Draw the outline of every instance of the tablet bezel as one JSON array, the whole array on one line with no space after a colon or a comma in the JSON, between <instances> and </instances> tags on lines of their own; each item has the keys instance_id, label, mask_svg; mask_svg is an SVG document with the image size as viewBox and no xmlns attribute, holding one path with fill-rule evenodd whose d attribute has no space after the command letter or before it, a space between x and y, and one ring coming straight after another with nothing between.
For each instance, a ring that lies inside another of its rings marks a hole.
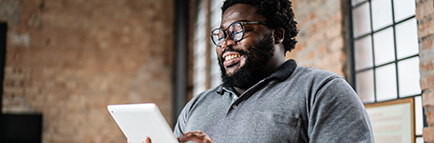
<instances>
[{"instance_id":1,"label":"tablet bezel","mask_svg":"<svg viewBox=\"0 0 434 143\"><path fill-rule=\"evenodd\" d=\"M154 103L144 103L140 104L130 104L108 105L107 107L108 111L119 127L128 140L132 143L141 143L145 137L150 137L152 142L157 143L178 143L178 142L171 129L158 108Z\"/></svg>"}]
</instances>

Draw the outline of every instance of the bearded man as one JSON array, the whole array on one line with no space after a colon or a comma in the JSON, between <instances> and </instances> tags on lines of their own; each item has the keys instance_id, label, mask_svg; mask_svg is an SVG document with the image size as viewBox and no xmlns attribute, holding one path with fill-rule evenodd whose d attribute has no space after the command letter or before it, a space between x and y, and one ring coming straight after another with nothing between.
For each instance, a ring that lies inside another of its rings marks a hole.
<instances>
[{"instance_id":1,"label":"bearded man","mask_svg":"<svg viewBox=\"0 0 434 143\"><path fill-rule=\"evenodd\" d=\"M320 142L324 143L341 142L357 143L362 142L374 142L369 118L363 104L349 84L341 77L332 73L312 68L298 66L294 60L285 60L285 53L294 49L296 42L295 38L298 33L290 0L226 0L222 8L221 26L211 31L211 38L216 47L219 63L222 73L222 84L216 88L208 90L195 97L185 106L178 119L174 132L180 142L190 141L203 143L208 142L228 143L251 142L269 143L290 142L296 143L305 142Z\"/></svg>"}]
</instances>

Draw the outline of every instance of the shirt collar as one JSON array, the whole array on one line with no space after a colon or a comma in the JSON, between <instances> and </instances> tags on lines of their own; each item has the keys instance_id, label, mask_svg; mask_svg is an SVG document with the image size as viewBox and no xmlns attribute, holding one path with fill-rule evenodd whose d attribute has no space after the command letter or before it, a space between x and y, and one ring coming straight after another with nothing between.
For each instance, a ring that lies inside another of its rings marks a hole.
<instances>
[{"instance_id":1,"label":"shirt collar","mask_svg":"<svg viewBox=\"0 0 434 143\"><path fill-rule=\"evenodd\" d=\"M271 80L275 78L276 79L280 81L282 81L288 78L293 72L297 66L296 61L292 59L291 59L289 60L288 60L284 63L272 74L266 78L264 79L267 80ZM221 85L217 88L216 92L219 94L223 95L224 91L228 91L231 92L232 90L232 88L230 87L225 87Z\"/></svg>"},{"instance_id":2,"label":"shirt collar","mask_svg":"<svg viewBox=\"0 0 434 143\"><path fill-rule=\"evenodd\" d=\"M276 78L280 81L282 81L288 78L293 72L297 66L296 61L292 59L290 59L284 63L272 74L268 77L265 79L271 79Z\"/></svg>"}]
</instances>

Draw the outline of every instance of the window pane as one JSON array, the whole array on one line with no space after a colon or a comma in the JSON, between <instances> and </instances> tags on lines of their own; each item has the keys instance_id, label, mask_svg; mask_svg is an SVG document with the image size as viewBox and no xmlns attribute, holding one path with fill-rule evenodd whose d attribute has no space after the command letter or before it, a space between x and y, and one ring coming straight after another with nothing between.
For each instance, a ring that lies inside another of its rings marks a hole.
<instances>
[{"instance_id":1,"label":"window pane","mask_svg":"<svg viewBox=\"0 0 434 143\"><path fill-rule=\"evenodd\" d=\"M353 6L365 1L367 0L352 0L352 4Z\"/></svg>"},{"instance_id":2,"label":"window pane","mask_svg":"<svg viewBox=\"0 0 434 143\"><path fill-rule=\"evenodd\" d=\"M221 73L220 68L218 64L217 54L215 54L215 46L210 40L210 52L211 50L210 57L210 76L210 86L211 88L216 87L221 84L221 79L220 77ZM221 0L213 0L211 1L210 18L211 28L215 28L220 26L221 12L221 11L220 7L223 5L223 1Z\"/></svg>"},{"instance_id":3,"label":"window pane","mask_svg":"<svg viewBox=\"0 0 434 143\"><path fill-rule=\"evenodd\" d=\"M396 26L396 32L397 52L398 59L413 55L418 54L418 43L417 26L416 19L414 18L412 19L407 21Z\"/></svg>"},{"instance_id":4,"label":"window pane","mask_svg":"<svg viewBox=\"0 0 434 143\"><path fill-rule=\"evenodd\" d=\"M353 9L353 26L354 37L357 37L361 35L366 34L370 32L370 18L369 3L365 3L360 6L356 8Z\"/></svg>"},{"instance_id":5,"label":"window pane","mask_svg":"<svg viewBox=\"0 0 434 143\"><path fill-rule=\"evenodd\" d=\"M396 79L395 64L391 64L376 69L376 85L377 97L377 101L383 101L397 98Z\"/></svg>"},{"instance_id":6,"label":"window pane","mask_svg":"<svg viewBox=\"0 0 434 143\"><path fill-rule=\"evenodd\" d=\"M392 24L392 16L391 1L389 0L372 0L373 26L374 31L375 31L388 25Z\"/></svg>"},{"instance_id":7,"label":"window pane","mask_svg":"<svg viewBox=\"0 0 434 143\"><path fill-rule=\"evenodd\" d=\"M373 76L373 72L372 70L368 70L363 72L357 73L356 78L356 89L359 96L363 103L371 103L375 101L374 96L374 87Z\"/></svg>"},{"instance_id":8,"label":"window pane","mask_svg":"<svg viewBox=\"0 0 434 143\"><path fill-rule=\"evenodd\" d=\"M422 135L423 127L423 120L422 101L421 96L417 96L416 98L415 96L415 124L416 132L415 130L416 135Z\"/></svg>"},{"instance_id":9,"label":"window pane","mask_svg":"<svg viewBox=\"0 0 434 143\"><path fill-rule=\"evenodd\" d=\"M194 28L195 33L194 36L194 54L193 52L194 62L193 69L195 74L193 76L193 95L197 95L205 90L206 90L205 84L204 84L206 80L206 71L205 67L206 63L205 56L204 57L206 50L205 48L207 43L205 42L205 38L209 38L208 37L205 33L206 17L205 9L203 8L198 7L198 13Z\"/></svg>"},{"instance_id":10,"label":"window pane","mask_svg":"<svg viewBox=\"0 0 434 143\"><path fill-rule=\"evenodd\" d=\"M424 143L423 137L417 137L416 139L416 143Z\"/></svg>"},{"instance_id":11,"label":"window pane","mask_svg":"<svg viewBox=\"0 0 434 143\"><path fill-rule=\"evenodd\" d=\"M419 68L419 57L415 57L410 59L402 61L401 60L398 64L399 84L400 97L404 97L421 93L420 85L419 81L420 77Z\"/></svg>"},{"instance_id":12,"label":"window pane","mask_svg":"<svg viewBox=\"0 0 434 143\"><path fill-rule=\"evenodd\" d=\"M372 59L372 51L371 36L368 36L361 39L355 41L355 63L356 70L361 70L359 69L365 68L372 67L373 64Z\"/></svg>"},{"instance_id":13,"label":"window pane","mask_svg":"<svg viewBox=\"0 0 434 143\"><path fill-rule=\"evenodd\" d=\"M415 0L394 0L394 4L395 20L397 22L411 16L415 15Z\"/></svg>"},{"instance_id":14,"label":"window pane","mask_svg":"<svg viewBox=\"0 0 434 143\"><path fill-rule=\"evenodd\" d=\"M376 65L380 65L385 63L390 62L395 60L394 53L394 47L393 32L392 28L389 28L374 34L374 45L375 59L375 63Z\"/></svg>"}]
</instances>

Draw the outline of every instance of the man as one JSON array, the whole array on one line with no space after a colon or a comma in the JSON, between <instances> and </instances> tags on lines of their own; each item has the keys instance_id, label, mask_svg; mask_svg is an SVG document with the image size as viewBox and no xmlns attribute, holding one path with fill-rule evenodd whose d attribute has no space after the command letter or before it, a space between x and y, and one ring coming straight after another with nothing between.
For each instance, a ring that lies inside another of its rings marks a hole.
<instances>
[{"instance_id":1,"label":"man","mask_svg":"<svg viewBox=\"0 0 434 143\"><path fill-rule=\"evenodd\" d=\"M226 0L222 8L222 18L220 27L212 31L211 36L213 42L216 46L216 51L221 69L223 84L213 89L208 90L195 97L185 106L178 119L174 132L180 142L192 141L197 142L235 143L242 142L292 142L296 143L303 142L322 142L326 143L335 142L373 142L373 136L368 116L363 105L356 94L343 78L335 74L316 69L298 66L294 60L285 61L285 52L293 50L296 42L294 38L298 33L290 1L286 0Z\"/></svg>"}]
</instances>

